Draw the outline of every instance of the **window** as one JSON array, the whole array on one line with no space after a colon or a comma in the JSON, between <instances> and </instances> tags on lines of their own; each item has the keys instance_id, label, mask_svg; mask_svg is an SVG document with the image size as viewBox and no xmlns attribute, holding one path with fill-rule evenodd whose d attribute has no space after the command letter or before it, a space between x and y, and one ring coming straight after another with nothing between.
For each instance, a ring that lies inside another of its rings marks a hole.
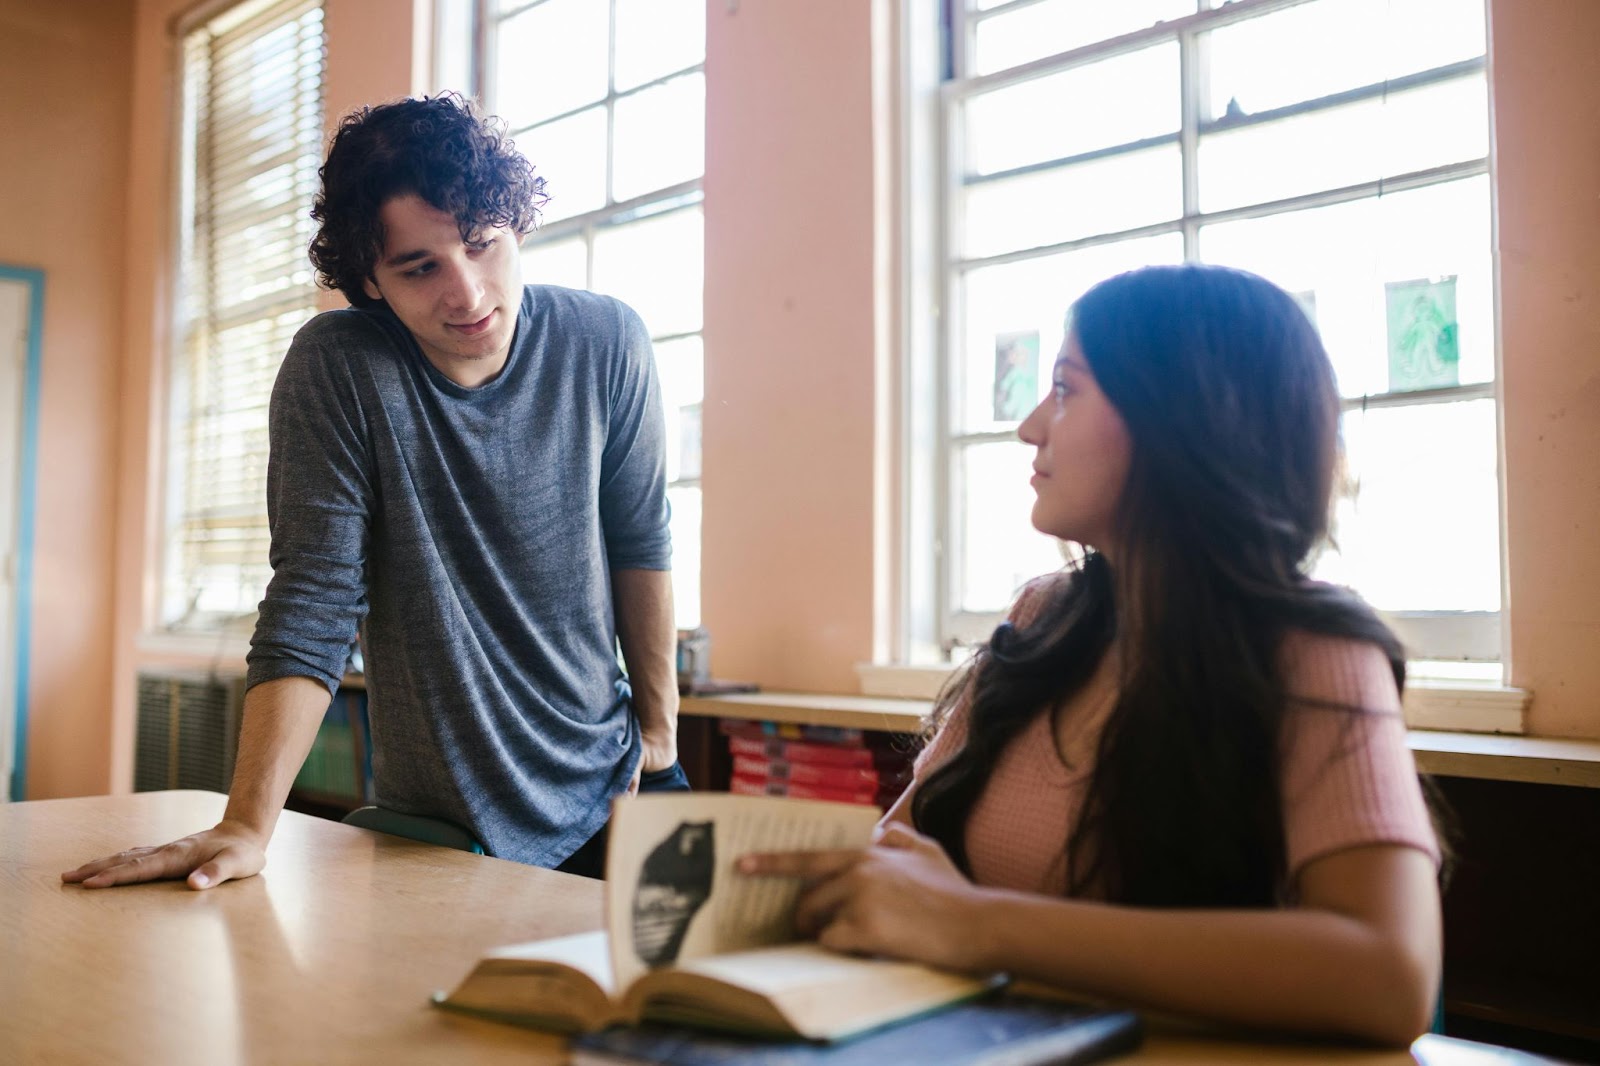
<instances>
[{"instance_id":1,"label":"window","mask_svg":"<svg viewBox=\"0 0 1600 1066\"><path fill-rule=\"evenodd\" d=\"M637 310L652 335L666 415L677 624L688 629L700 619L700 418L703 393L702 344L705 3L693 0L478 0L474 15L487 30L473 88L489 110L507 121L518 146L548 183L542 226L524 242L524 280L593 290L616 296Z\"/></svg>"},{"instance_id":2,"label":"window","mask_svg":"<svg viewBox=\"0 0 1600 1066\"><path fill-rule=\"evenodd\" d=\"M306 251L314 231L309 215L321 157L325 37L319 0L244 2L189 29L183 36L179 221L180 275L172 353L161 623L173 630L210 630L255 611L270 576L266 511L267 411L273 380L293 334L316 311L318 292Z\"/></svg>"},{"instance_id":3,"label":"window","mask_svg":"<svg viewBox=\"0 0 1600 1066\"><path fill-rule=\"evenodd\" d=\"M944 646L984 638L1023 580L1062 565L1062 546L1029 528L1028 448L1014 437L1018 422L1048 387L1066 309L1092 282L1137 265L1199 260L1255 270L1296 294L1317 324L1334 361L1345 400L1343 426L1352 490L1336 509L1336 544L1314 564L1317 576L1352 585L1391 619L1417 658L1497 662L1501 585L1485 20L1483 0L1072 0L958 0L947 22L947 81L938 104L945 142L938 234L945 315L936 372L944 413L931 494L943 550L933 611Z\"/></svg>"}]
</instances>

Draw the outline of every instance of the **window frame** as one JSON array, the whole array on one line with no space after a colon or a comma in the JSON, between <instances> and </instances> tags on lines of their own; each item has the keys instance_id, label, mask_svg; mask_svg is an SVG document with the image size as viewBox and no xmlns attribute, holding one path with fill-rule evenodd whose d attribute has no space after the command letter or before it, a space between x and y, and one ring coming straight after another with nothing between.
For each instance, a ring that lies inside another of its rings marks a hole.
<instances>
[{"instance_id":1,"label":"window frame","mask_svg":"<svg viewBox=\"0 0 1600 1066\"><path fill-rule=\"evenodd\" d=\"M700 176L620 201L613 197L617 103L682 77L705 73L705 59L658 76L620 92L616 89L616 27L618 14L616 0L605 0L608 8L608 33L606 94L602 97L527 124L513 125L510 117L502 116L513 139L602 105L606 112L605 203L600 207L540 225L523 239L520 251L577 237L582 239L585 253L585 288L593 287L596 239L606 230L683 211L704 209L704 170ZM501 23L547 3L551 0L527 0L495 10L494 0L445 0L435 6L435 41L443 42L449 38L441 29L443 19L459 14L470 3L472 52L466 67L473 95L489 114L499 114L494 96L498 33ZM704 497L700 470L687 477L680 468L666 485L669 494L689 490ZM651 347L704 337L703 314L700 330L650 334ZM435 70L448 66L447 57L435 55ZM667 448L677 448L680 442L668 440ZM697 568L695 583L701 583L701 571ZM700 557L697 545L693 557Z\"/></svg>"},{"instance_id":2,"label":"window frame","mask_svg":"<svg viewBox=\"0 0 1600 1066\"><path fill-rule=\"evenodd\" d=\"M1181 233L1185 262L1199 261L1199 231L1208 225L1280 215L1487 176L1494 210L1493 139L1485 156L1358 183L1209 212L1200 211L1198 160L1201 135L1314 113L1408 89L1445 83L1487 71L1486 55L1248 115L1204 120L1207 85L1201 34L1298 6L1312 0L1231 0L1225 7L1203 0L1192 14L983 75L968 75L979 23L1037 4L1041 0L1010 0L981 11L968 10L968 0L952 0L944 26L943 72L936 92L936 143L928 149L938 170L932 200L935 301L942 313L930 356L938 407L930 482L936 559L916 569L933 575L932 626L910 619L905 629L931 635L943 659L986 639L1005 614L957 609L964 556L960 515L955 510L959 463L966 447L1016 439L1015 430L963 431L957 423L957 362L965 349L962 277L971 271L1145 237ZM965 103L986 92L1028 82L1168 41L1178 42L1180 125L1178 132L978 176L967 176L962 155ZM1182 172L1181 218L986 256L959 256L962 190L1024 174L1043 172L1168 144L1179 146ZM1501 610L1466 612L1414 610L1384 613L1414 659L1506 661L1502 618L1505 605L1504 481L1501 475L1498 504ZM1502 414L1497 270L1493 270L1495 376L1491 381L1422 390L1344 397L1342 411L1494 399L1497 445Z\"/></svg>"}]
</instances>

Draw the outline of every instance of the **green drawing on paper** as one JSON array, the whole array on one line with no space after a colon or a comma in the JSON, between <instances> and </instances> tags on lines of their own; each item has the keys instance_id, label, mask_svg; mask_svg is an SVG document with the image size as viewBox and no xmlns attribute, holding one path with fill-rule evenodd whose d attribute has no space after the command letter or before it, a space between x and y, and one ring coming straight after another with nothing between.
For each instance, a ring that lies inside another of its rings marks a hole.
<instances>
[{"instance_id":1,"label":"green drawing on paper","mask_svg":"<svg viewBox=\"0 0 1600 1066\"><path fill-rule=\"evenodd\" d=\"M1019 421L1027 416L1038 402L1039 335L1037 331L996 334L995 342L995 370L993 404L994 421Z\"/></svg>"},{"instance_id":2,"label":"green drawing on paper","mask_svg":"<svg viewBox=\"0 0 1600 1066\"><path fill-rule=\"evenodd\" d=\"M1386 289L1389 390L1395 392L1452 386L1459 383L1459 341L1456 311L1456 277L1451 276L1437 279L1387 283Z\"/></svg>"}]
</instances>

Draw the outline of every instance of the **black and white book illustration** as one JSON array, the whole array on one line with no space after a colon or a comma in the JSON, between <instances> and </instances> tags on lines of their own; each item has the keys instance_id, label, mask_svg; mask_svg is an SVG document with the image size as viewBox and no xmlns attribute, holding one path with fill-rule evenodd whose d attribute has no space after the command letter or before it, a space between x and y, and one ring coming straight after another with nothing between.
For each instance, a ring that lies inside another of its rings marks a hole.
<instances>
[{"instance_id":1,"label":"black and white book illustration","mask_svg":"<svg viewBox=\"0 0 1600 1066\"><path fill-rule=\"evenodd\" d=\"M742 876L733 866L741 855L758 851L784 851L866 847L880 812L874 807L719 793L671 792L621 798L615 801L607 852L607 926L614 986L622 988L652 970L794 940L793 910L803 886L796 878Z\"/></svg>"},{"instance_id":2,"label":"black and white book illustration","mask_svg":"<svg viewBox=\"0 0 1600 1066\"><path fill-rule=\"evenodd\" d=\"M710 896L715 870L714 824L710 821L684 822L658 843L646 857L634 889L632 911L632 939L635 955L651 969L676 961L691 922Z\"/></svg>"}]
</instances>

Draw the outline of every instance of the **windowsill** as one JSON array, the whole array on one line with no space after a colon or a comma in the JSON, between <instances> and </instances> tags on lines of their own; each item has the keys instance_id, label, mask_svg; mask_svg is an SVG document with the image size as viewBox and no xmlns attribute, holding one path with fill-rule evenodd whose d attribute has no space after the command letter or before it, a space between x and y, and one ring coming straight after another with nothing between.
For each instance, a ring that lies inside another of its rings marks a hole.
<instances>
[{"instance_id":1,"label":"windowsill","mask_svg":"<svg viewBox=\"0 0 1600 1066\"><path fill-rule=\"evenodd\" d=\"M245 633L181 633L161 631L148 631L139 634L135 641L135 658L139 667L158 666L211 671L242 675L246 667L246 656L249 650L249 635Z\"/></svg>"},{"instance_id":2,"label":"windowsill","mask_svg":"<svg viewBox=\"0 0 1600 1066\"><path fill-rule=\"evenodd\" d=\"M711 696L685 696L680 701L680 713L692 717L730 718L901 733L920 733L933 706L931 699L811 693L757 692Z\"/></svg>"},{"instance_id":3,"label":"windowsill","mask_svg":"<svg viewBox=\"0 0 1600 1066\"><path fill-rule=\"evenodd\" d=\"M1441 776L1600 788L1600 740L1552 738L1415 728L1407 736L1420 772ZM928 697L766 692L683 698L680 713L693 717L746 719L907 733L920 732L933 705ZM1448 697L1469 702L1479 694L1455 693Z\"/></svg>"},{"instance_id":4,"label":"windowsill","mask_svg":"<svg viewBox=\"0 0 1600 1066\"><path fill-rule=\"evenodd\" d=\"M1403 707L1406 724L1413 729L1445 730L1472 733L1519 734L1524 733L1524 712L1531 693L1492 682L1417 676L1407 684ZM860 664L856 667L863 695L933 700L952 671L952 667Z\"/></svg>"},{"instance_id":5,"label":"windowsill","mask_svg":"<svg viewBox=\"0 0 1600 1066\"><path fill-rule=\"evenodd\" d=\"M247 669L246 657L250 646L248 637L237 634L183 634L167 632L145 632L138 637L135 644L135 657L138 670L157 668L231 676L245 676ZM364 673L347 673L340 682L340 688L365 690L366 685Z\"/></svg>"},{"instance_id":6,"label":"windowsill","mask_svg":"<svg viewBox=\"0 0 1600 1066\"><path fill-rule=\"evenodd\" d=\"M1600 788L1600 740L1502 735L1413 728L1408 737L1419 771L1433 775L1593 788Z\"/></svg>"}]
</instances>

